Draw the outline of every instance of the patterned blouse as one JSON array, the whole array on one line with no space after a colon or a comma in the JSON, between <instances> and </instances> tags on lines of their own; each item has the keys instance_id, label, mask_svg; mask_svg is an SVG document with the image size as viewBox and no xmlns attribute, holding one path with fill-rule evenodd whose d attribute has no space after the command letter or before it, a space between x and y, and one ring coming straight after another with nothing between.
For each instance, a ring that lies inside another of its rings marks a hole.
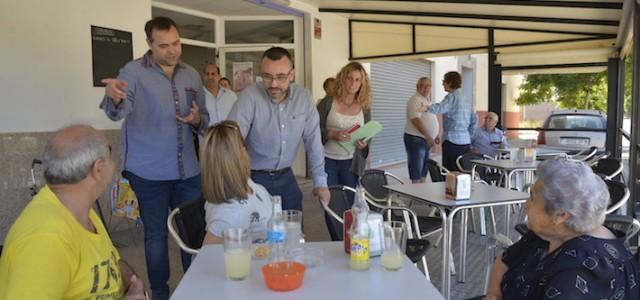
<instances>
[{"instance_id":1,"label":"patterned blouse","mask_svg":"<svg viewBox=\"0 0 640 300\"><path fill-rule=\"evenodd\" d=\"M601 239L586 235L576 237L568 241L551 253L545 255L549 243L531 232L527 233L522 239L506 250L501 258L508 268L502 279L501 288L504 299L612 299L640 299L640 289L638 285L638 270L633 257L624 244L624 234L619 231L612 230L617 239Z\"/></svg>"}]
</instances>

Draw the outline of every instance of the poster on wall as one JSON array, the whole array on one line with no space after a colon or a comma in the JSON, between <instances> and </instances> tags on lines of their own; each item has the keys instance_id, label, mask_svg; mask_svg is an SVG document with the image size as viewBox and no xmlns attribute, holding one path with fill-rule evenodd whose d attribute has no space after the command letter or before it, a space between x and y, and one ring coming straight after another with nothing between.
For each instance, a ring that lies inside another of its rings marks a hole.
<instances>
[{"instance_id":1,"label":"poster on wall","mask_svg":"<svg viewBox=\"0 0 640 300\"><path fill-rule=\"evenodd\" d=\"M322 31L321 20L317 18L314 18L314 37L319 40L321 40L322 36Z\"/></svg>"},{"instance_id":2,"label":"poster on wall","mask_svg":"<svg viewBox=\"0 0 640 300\"><path fill-rule=\"evenodd\" d=\"M253 83L253 62L235 62L232 64L233 68L233 82L234 92L238 93L248 86Z\"/></svg>"},{"instance_id":3,"label":"poster on wall","mask_svg":"<svg viewBox=\"0 0 640 300\"><path fill-rule=\"evenodd\" d=\"M115 78L118 74L120 69L133 58L132 39L132 33L130 32L95 26L91 25L91 32L92 57L93 77L93 87L100 87L105 86L100 81L105 78Z\"/></svg>"}]
</instances>

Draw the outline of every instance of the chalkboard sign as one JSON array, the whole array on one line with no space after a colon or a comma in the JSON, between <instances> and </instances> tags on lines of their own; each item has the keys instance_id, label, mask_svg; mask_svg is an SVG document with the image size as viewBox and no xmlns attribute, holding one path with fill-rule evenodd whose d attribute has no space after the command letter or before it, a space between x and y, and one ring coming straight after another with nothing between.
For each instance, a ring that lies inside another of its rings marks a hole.
<instances>
[{"instance_id":1,"label":"chalkboard sign","mask_svg":"<svg viewBox=\"0 0 640 300\"><path fill-rule=\"evenodd\" d=\"M92 51L93 85L97 87L102 86L101 80L105 78L115 78L121 68L133 58L132 39L132 34L129 32L100 27L91 25Z\"/></svg>"}]
</instances>

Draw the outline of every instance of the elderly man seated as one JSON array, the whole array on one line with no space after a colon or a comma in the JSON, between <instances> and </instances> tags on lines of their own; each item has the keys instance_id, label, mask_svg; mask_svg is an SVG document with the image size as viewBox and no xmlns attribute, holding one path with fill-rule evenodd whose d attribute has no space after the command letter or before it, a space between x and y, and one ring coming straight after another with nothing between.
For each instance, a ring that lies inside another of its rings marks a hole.
<instances>
[{"instance_id":1,"label":"elderly man seated","mask_svg":"<svg viewBox=\"0 0 640 300\"><path fill-rule=\"evenodd\" d=\"M498 116L495 112L490 112L485 116L483 125L477 128L471 139L471 151L477 154L481 154L493 157L496 155L496 150L502 148L508 148L509 146L502 131L496 127L498 120Z\"/></svg>"},{"instance_id":2,"label":"elderly man seated","mask_svg":"<svg viewBox=\"0 0 640 300\"><path fill-rule=\"evenodd\" d=\"M609 194L606 184L582 162L564 159L552 159L540 163L537 172L537 180L534 185L530 197L524 205L528 219L529 232L497 258L492 269L487 299L640 299L640 280L633 256L624 245L624 233L604 227L605 210L609 202Z\"/></svg>"},{"instance_id":3,"label":"elderly man seated","mask_svg":"<svg viewBox=\"0 0 640 300\"><path fill-rule=\"evenodd\" d=\"M8 232L0 262L0 299L145 299L143 283L120 257L100 219L92 207L97 198L101 197L113 177L115 167L110 148L103 134L89 126L75 125L57 131L45 148L43 161L46 184L25 208Z\"/></svg>"}]
</instances>

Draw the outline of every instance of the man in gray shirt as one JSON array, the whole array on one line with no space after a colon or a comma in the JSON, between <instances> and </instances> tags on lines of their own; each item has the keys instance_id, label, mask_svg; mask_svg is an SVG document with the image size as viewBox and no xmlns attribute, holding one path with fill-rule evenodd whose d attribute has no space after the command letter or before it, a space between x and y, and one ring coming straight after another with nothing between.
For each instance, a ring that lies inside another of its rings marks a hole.
<instances>
[{"instance_id":1,"label":"man in gray shirt","mask_svg":"<svg viewBox=\"0 0 640 300\"><path fill-rule=\"evenodd\" d=\"M167 282L170 273L169 265L166 222L169 210L185 202L200 198L202 194L200 172L194 145L192 132L206 127L209 121L201 78L195 69L180 61L181 51L180 36L175 22L165 17L156 17L145 24L145 32L150 50L141 58L130 62L121 69L117 79L105 79L105 95L100 106L109 118L115 121L123 119L120 135L120 141L123 176L129 180L139 202L145 237L145 255L149 280L153 299L169 299L169 289ZM190 263L191 256L183 252L182 261L185 271Z\"/></svg>"},{"instance_id":2,"label":"man in gray shirt","mask_svg":"<svg viewBox=\"0 0 640 300\"><path fill-rule=\"evenodd\" d=\"M300 141L304 143L314 181L313 195L328 204L330 195L327 185L327 176L324 170L324 153L319 126L319 116L310 92L297 84L292 84L294 70L291 56L287 50L279 47L274 47L266 50L261 61L262 84L254 84L246 88L239 96L229 115L229 119L237 121L245 138L248 150L251 157L252 179L266 188L270 194L282 196L282 208L302 210L302 194L292 171L291 166L295 159Z\"/></svg>"}]
</instances>

